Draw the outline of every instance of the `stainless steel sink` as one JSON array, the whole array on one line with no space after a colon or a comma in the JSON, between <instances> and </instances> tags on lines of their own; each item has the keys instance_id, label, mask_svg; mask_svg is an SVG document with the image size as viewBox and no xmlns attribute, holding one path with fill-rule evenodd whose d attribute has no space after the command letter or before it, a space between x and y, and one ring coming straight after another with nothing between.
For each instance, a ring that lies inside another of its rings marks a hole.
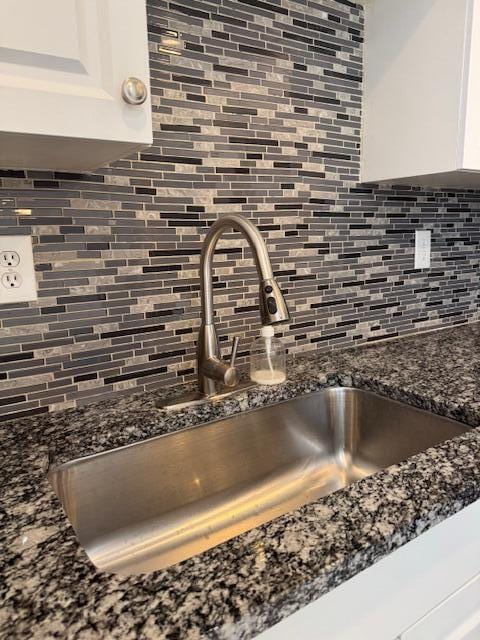
<instances>
[{"instance_id":1,"label":"stainless steel sink","mask_svg":"<svg viewBox=\"0 0 480 640\"><path fill-rule=\"evenodd\" d=\"M250 529L365 477L467 430L465 425L370 393L349 388L333 388L323 391L107 452L75 460L52 469L49 476L80 541L93 563L100 569L125 574L143 573L163 568L199 553Z\"/></svg>"}]
</instances>

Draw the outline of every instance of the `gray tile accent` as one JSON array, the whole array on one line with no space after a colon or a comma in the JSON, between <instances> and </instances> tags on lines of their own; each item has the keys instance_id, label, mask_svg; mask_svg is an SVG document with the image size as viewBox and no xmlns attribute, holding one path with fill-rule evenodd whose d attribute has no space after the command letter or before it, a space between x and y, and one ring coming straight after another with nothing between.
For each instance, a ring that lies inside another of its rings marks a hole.
<instances>
[{"instance_id":1,"label":"gray tile accent","mask_svg":"<svg viewBox=\"0 0 480 640\"><path fill-rule=\"evenodd\" d=\"M242 212L262 229L277 275L293 313L290 325L280 330L291 353L345 346L478 319L479 192L358 185L361 109L363 12L360 5L344 0L260 3L224 0L148 1L154 129L153 147L92 174L0 169L0 233L32 233L40 301L0 307L0 416L80 405L99 399L180 382L193 376L196 329L199 323L198 266L201 243L211 222L224 212ZM220 335L226 350L233 334L242 336L241 357L258 330L255 272L245 244L232 234L221 243L216 260L215 286ZM433 230L432 269L420 272L413 269L414 229L427 227ZM158 26L179 30L187 46L183 56L171 59L156 52Z\"/></svg>"}]
</instances>

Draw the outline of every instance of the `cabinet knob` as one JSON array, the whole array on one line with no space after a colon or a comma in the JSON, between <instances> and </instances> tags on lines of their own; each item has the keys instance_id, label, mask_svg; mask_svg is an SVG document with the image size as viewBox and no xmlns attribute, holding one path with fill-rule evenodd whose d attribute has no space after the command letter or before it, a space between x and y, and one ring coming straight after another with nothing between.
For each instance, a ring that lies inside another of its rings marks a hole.
<instances>
[{"instance_id":1,"label":"cabinet knob","mask_svg":"<svg viewBox=\"0 0 480 640\"><path fill-rule=\"evenodd\" d=\"M125 102L132 105L140 105L144 103L147 97L147 89L145 83L141 80L135 77L129 77L122 83L122 97Z\"/></svg>"}]
</instances>

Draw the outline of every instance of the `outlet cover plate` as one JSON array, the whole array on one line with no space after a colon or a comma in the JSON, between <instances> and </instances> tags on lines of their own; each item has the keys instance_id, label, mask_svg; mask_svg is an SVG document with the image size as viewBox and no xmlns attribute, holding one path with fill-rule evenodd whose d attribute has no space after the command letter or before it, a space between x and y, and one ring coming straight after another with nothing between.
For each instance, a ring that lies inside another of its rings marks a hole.
<instances>
[{"instance_id":1,"label":"outlet cover plate","mask_svg":"<svg viewBox=\"0 0 480 640\"><path fill-rule=\"evenodd\" d=\"M30 236L22 235L0 235L0 304L7 304L37 300L37 291L33 257L32 241ZM20 286L7 287L2 284L5 280L5 274L15 275L21 283ZM19 258L18 264L9 265L7 260L2 259L5 252L17 254Z\"/></svg>"},{"instance_id":2,"label":"outlet cover plate","mask_svg":"<svg viewBox=\"0 0 480 640\"><path fill-rule=\"evenodd\" d=\"M431 230L421 230L417 229L415 232L415 250L414 269L428 269L431 265Z\"/></svg>"}]
</instances>

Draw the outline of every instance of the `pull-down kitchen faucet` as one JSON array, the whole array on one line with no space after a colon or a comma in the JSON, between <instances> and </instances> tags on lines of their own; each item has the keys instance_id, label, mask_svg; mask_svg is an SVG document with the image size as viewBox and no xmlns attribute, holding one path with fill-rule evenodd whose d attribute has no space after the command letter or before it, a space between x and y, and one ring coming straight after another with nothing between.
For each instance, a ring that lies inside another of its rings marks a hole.
<instances>
[{"instance_id":1,"label":"pull-down kitchen faucet","mask_svg":"<svg viewBox=\"0 0 480 640\"><path fill-rule=\"evenodd\" d=\"M269 256L265 244L257 227L251 222L239 214L228 214L219 218L211 227L203 244L200 263L202 318L197 345L197 362L198 392L164 402L159 402L157 406L170 409L183 407L204 402L210 399L230 393L238 384L238 377L235 365L235 360L238 343L238 338L234 339L231 358L229 364L221 359L219 342L214 321L214 312L212 274L213 258L217 242L225 231L233 229L240 232L247 240L254 258L259 279L259 307L262 324L270 325L287 321L290 316L283 296L273 274ZM221 385L228 390L220 390Z\"/></svg>"}]
</instances>

